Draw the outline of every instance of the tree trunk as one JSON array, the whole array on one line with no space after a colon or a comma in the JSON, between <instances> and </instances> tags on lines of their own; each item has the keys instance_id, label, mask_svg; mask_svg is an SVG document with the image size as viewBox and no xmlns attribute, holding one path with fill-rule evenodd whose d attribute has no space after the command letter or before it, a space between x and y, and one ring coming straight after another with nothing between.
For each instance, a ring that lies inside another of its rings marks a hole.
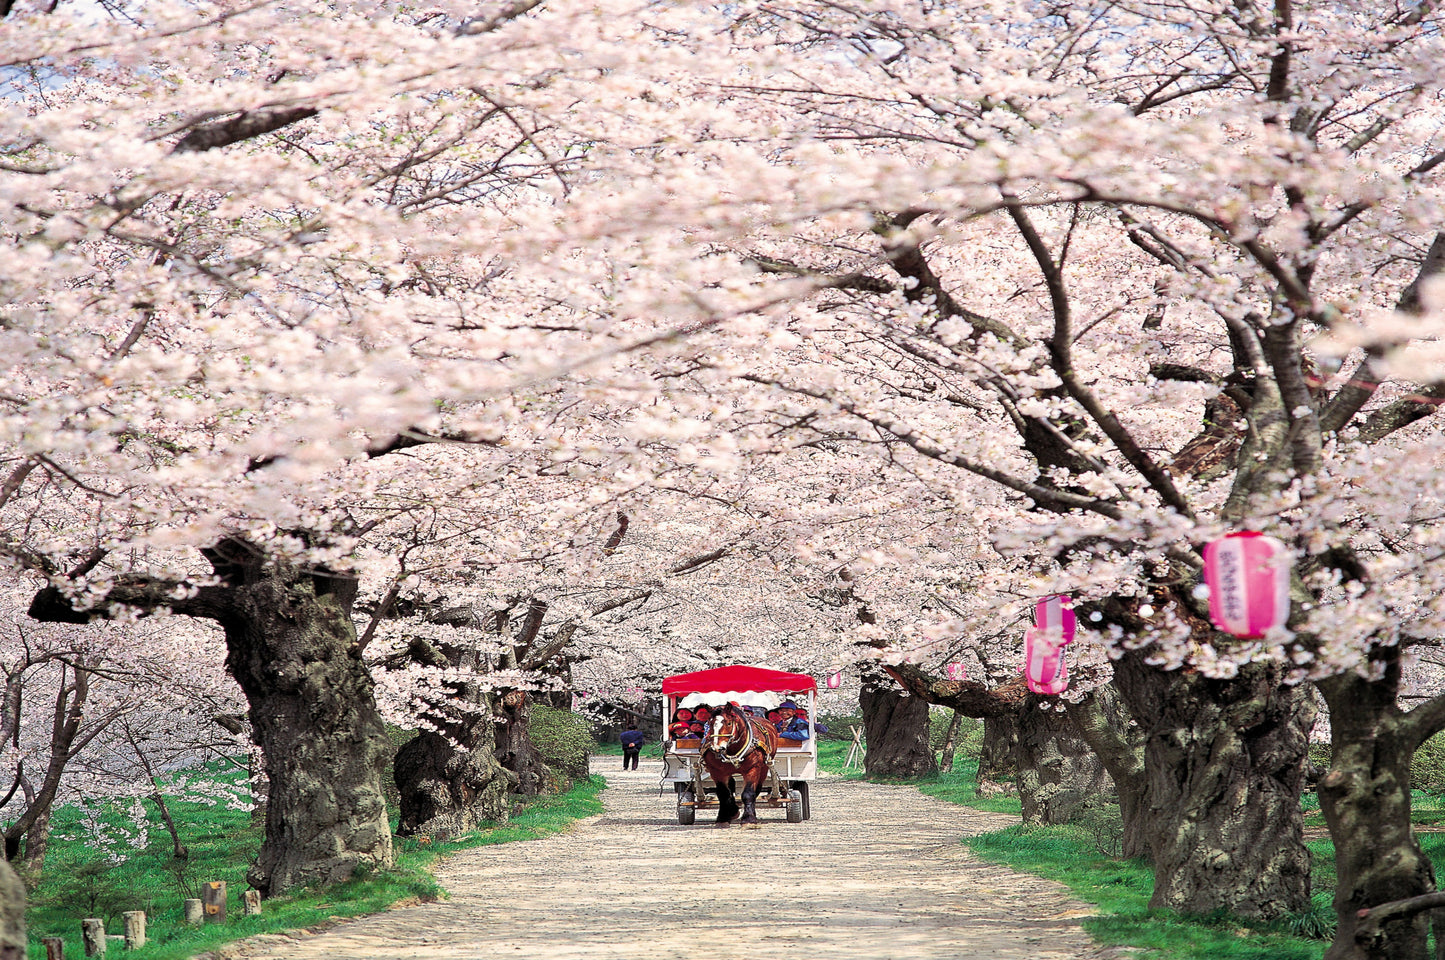
<instances>
[{"instance_id":1,"label":"tree trunk","mask_svg":"<svg viewBox=\"0 0 1445 960\"><path fill-rule=\"evenodd\" d=\"M886 676L865 676L859 699L867 741L865 772L870 776L911 778L937 772L929 740L929 703L921 697L906 695Z\"/></svg>"},{"instance_id":2,"label":"tree trunk","mask_svg":"<svg viewBox=\"0 0 1445 960\"><path fill-rule=\"evenodd\" d=\"M444 736L433 731L424 731L401 747L395 756L394 773L400 796L400 815L397 833L401 836L425 835L438 840L458 836L474 829L484 821L506 822L510 812L509 793L516 778L496 760L491 733L491 717L485 717L475 725L476 734L466 750Z\"/></svg>"},{"instance_id":3,"label":"tree trunk","mask_svg":"<svg viewBox=\"0 0 1445 960\"><path fill-rule=\"evenodd\" d=\"M440 840L466 833L484 821L504 822L510 815L509 793L516 782L515 775L501 766L496 755L496 700L473 681L458 681L447 684L448 698L427 711L427 717L438 730L424 730L397 750L393 774L399 792L400 810L398 835L424 834ZM409 653L413 660L439 669L478 670L480 662L475 644L433 644L417 638L410 644Z\"/></svg>"},{"instance_id":4,"label":"tree trunk","mask_svg":"<svg viewBox=\"0 0 1445 960\"><path fill-rule=\"evenodd\" d=\"M43 872L48 847L54 803L46 807L32 823L26 833L18 867L21 874L32 884L40 878Z\"/></svg>"},{"instance_id":5,"label":"tree trunk","mask_svg":"<svg viewBox=\"0 0 1445 960\"><path fill-rule=\"evenodd\" d=\"M1006 714L983 716L984 729L977 774L978 785L1013 778L1018 774L1016 745L1018 738L1018 715L1013 712Z\"/></svg>"},{"instance_id":6,"label":"tree trunk","mask_svg":"<svg viewBox=\"0 0 1445 960\"><path fill-rule=\"evenodd\" d=\"M189 851L181 838L177 827L162 793L158 790L149 797L156 805L156 806L173 844L173 858L179 860L189 860Z\"/></svg>"},{"instance_id":7,"label":"tree trunk","mask_svg":"<svg viewBox=\"0 0 1445 960\"><path fill-rule=\"evenodd\" d=\"M26 889L8 863L0 859L0 960L25 960L27 953L27 939L25 917Z\"/></svg>"},{"instance_id":8,"label":"tree trunk","mask_svg":"<svg viewBox=\"0 0 1445 960\"><path fill-rule=\"evenodd\" d=\"M945 736L941 751L940 768L943 772L952 772L956 753L958 732L960 728L963 714L954 709Z\"/></svg>"},{"instance_id":9,"label":"tree trunk","mask_svg":"<svg viewBox=\"0 0 1445 960\"><path fill-rule=\"evenodd\" d=\"M1021 677L993 688L975 680L948 680L930 676L913 664L884 665L883 670L913 696L928 703L948 707L965 716L983 719L984 735L978 770L979 787L997 778L1012 776L1016 770L1015 749L1018 715L1029 696ZM876 684L882 681L870 681L865 674L865 684Z\"/></svg>"},{"instance_id":10,"label":"tree trunk","mask_svg":"<svg viewBox=\"0 0 1445 960\"><path fill-rule=\"evenodd\" d=\"M1337 934L1325 960L1426 960L1429 911L1418 912L1381 926L1373 935L1358 937L1361 912L1384 903L1423 895L1436 890L1431 861L1423 854L1411 825L1410 764L1420 736L1397 706L1398 664L1394 664L1380 681L1367 681L1350 672L1318 683L1330 710L1333 762L1317 786L1322 809L1336 847L1337 886L1334 902L1338 920Z\"/></svg>"},{"instance_id":11,"label":"tree trunk","mask_svg":"<svg viewBox=\"0 0 1445 960\"><path fill-rule=\"evenodd\" d=\"M1130 859L1149 855L1147 812L1148 808L1147 789L1148 779L1145 773L1141 733L1122 705L1115 685L1111 683L1089 691L1078 703L1066 703L1066 709L1078 735L1093 750L1111 777L1118 799L1123 829L1121 840L1121 856Z\"/></svg>"},{"instance_id":12,"label":"tree trunk","mask_svg":"<svg viewBox=\"0 0 1445 960\"><path fill-rule=\"evenodd\" d=\"M1018 784L1024 823L1044 825L1062 824L1077 820L1087 809L1099 807L1114 800L1114 785L1102 762L1078 734L1075 724L1068 714L1055 709L1054 698L1047 700L1032 694L1018 716L1017 739Z\"/></svg>"},{"instance_id":13,"label":"tree trunk","mask_svg":"<svg viewBox=\"0 0 1445 960\"><path fill-rule=\"evenodd\" d=\"M272 575L236 590L234 615L221 619L229 645L228 666L249 700L254 741L262 748L268 784L265 842L246 880L268 898L296 885L339 883L363 865L392 865L390 829L381 780L390 745L373 697L372 681L360 655L348 609L355 592L355 581L303 576L292 579Z\"/></svg>"},{"instance_id":14,"label":"tree trunk","mask_svg":"<svg viewBox=\"0 0 1445 960\"><path fill-rule=\"evenodd\" d=\"M51 717L51 736L45 773L38 787L22 776L19 780L27 802L25 809L4 831L6 859L17 865L23 880L33 885L39 878L43 868L53 805L69 762L84 744L108 725L115 716L92 723L82 739L89 689L90 672L84 666L67 665L62 668Z\"/></svg>"},{"instance_id":15,"label":"tree trunk","mask_svg":"<svg viewBox=\"0 0 1445 960\"><path fill-rule=\"evenodd\" d=\"M1222 910L1241 917L1270 919L1305 909L1309 903L1309 855L1304 846L1300 798L1304 783L1308 733L1315 711L1306 690L1282 684L1283 668L1273 664L1248 664L1231 680L1210 679L1191 671L1163 671L1144 662L1144 654L1135 650L1116 662L1116 681L1131 714L1144 727L1150 849L1155 869L1155 887L1149 906L1197 916Z\"/></svg>"},{"instance_id":16,"label":"tree trunk","mask_svg":"<svg viewBox=\"0 0 1445 960\"><path fill-rule=\"evenodd\" d=\"M535 796L543 792L547 785L549 772L541 755L532 742L530 735L530 708L525 691L513 690L501 697L499 715L503 718L497 725L496 733L497 745L496 752L500 765L515 775L516 791L523 796Z\"/></svg>"},{"instance_id":17,"label":"tree trunk","mask_svg":"<svg viewBox=\"0 0 1445 960\"><path fill-rule=\"evenodd\" d=\"M265 839L247 881L268 897L297 885L332 883L349 878L358 867L392 865L391 837L381 778L390 748L349 612L358 587L354 579L272 558L254 544L232 537L203 552L218 576L218 583L193 586L136 575L118 577L104 601L92 610L77 611L56 587L38 591L28 612L36 619L49 622L84 622L107 615L112 603L152 612L162 606L180 614L215 619L223 628L228 646L227 667L248 698L253 740L262 748L268 781Z\"/></svg>"}]
</instances>

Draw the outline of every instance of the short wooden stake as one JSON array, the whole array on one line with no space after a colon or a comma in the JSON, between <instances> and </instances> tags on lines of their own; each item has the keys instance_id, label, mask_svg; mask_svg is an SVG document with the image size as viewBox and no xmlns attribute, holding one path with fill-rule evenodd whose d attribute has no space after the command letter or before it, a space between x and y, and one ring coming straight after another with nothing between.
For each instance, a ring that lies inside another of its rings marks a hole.
<instances>
[{"instance_id":1,"label":"short wooden stake","mask_svg":"<svg viewBox=\"0 0 1445 960\"><path fill-rule=\"evenodd\" d=\"M146 946L146 914L142 911L127 911L122 914L124 929L124 945L126 950L135 950Z\"/></svg>"},{"instance_id":2,"label":"short wooden stake","mask_svg":"<svg viewBox=\"0 0 1445 960\"><path fill-rule=\"evenodd\" d=\"M188 898L183 901L183 917L185 923L195 926L199 926L203 923L204 913L202 900L197 898Z\"/></svg>"},{"instance_id":3,"label":"short wooden stake","mask_svg":"<svg viewBox=\"0 0 1445 960\"><path fill-rule=\"evenodd\" d=\"M45 949L46 960L64 960L64 942L62 938L58 937L45 937L40 939Z\"/></svg>"},{"instance_id":4,"label":"short wooden stake","mask_svg":"<svg viewBox=\"0 0 1445 960\"><path fill-rule=\"evenodd\" d=\"M227 887L225 881L211 881L203 884L202 891L206 921L223 924L226 919L227 897Z\"/></svg>"},{"instance_id":5,"label":"short wooden stake","mask_svg":"<svg viewBox=\"0 0 1445 960\"><path fill-rule=\"evenodd\" d=\"M85 955L89 957L96 956L105 956L107 945L103 919L94 918L82 919L82 933Z\"/></svg>"},{"instance_id":6,"label":"short wooden stake","mask_svg":"<svg viewBox=\"0 0 1445 960\"><path fill-rule=\"evenodd\" d=\"M250 889L244 892L244 915L260 915L262 911L261 904L261 895L259 890Z\"/></svg>"}]
</instances>

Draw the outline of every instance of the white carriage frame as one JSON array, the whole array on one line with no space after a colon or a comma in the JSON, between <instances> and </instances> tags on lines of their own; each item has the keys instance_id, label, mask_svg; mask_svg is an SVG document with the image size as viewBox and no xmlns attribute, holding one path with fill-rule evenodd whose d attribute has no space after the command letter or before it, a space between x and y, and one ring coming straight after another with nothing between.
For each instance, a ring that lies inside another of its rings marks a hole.
<instances>
[{"instance_id":1,"label":"white carriage frame","mask_svg":"<svg viewBox=\"0 0 1445 960\"><path fill-rule=\"evenodd\" d=\"M815 724L817 693L815 689L785 693L794 699L807 698L808 739L800 741L781 738L763 790L756 799L756 806L784 808L788 822L800 822L811 817L811 781L817 777L817 745ZM718 806L718 801L707 792L717 786L701 760L701 741L680 741L669 738L664 740L662 783L672 782L678 799L677 815L680 823L690 826L695 820L696 810ZM663 730L670 730L679 700L687 695L665 695L662 699ZM740 778L735 776L735 792Z\"/></svg>"}]
</instances>

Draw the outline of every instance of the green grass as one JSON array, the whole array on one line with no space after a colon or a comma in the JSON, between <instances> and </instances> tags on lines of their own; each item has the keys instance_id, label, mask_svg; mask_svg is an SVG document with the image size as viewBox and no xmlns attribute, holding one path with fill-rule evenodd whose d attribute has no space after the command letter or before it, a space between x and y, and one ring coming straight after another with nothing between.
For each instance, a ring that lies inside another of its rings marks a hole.
<instances>
[{"instance_id":1,"label":"green grass","mask_svg":"<svg viewBox=\"0 0 1445 960\"><path fill-rule=\"evenodd\" d=\"M820 770L850 779L861 779L863 775L860 765L845 771L844 767L851 745L851 741L819 739L818 744L818 766Z\"/></svg>"},{"instance_id":2,"label":"green grass","mask_svg":"<svg viewBox=\"0 0 1445 960\"><path fill-rule=\"evenodd\" d=\"M1021 815L1023 805L1017 796L1004 796L982 797L977 795L977 769L978 763L977 759L958 757L955 761L953 772L939 774L916 781L921 792L953 803L985 811Z\"/></svg>"},{"instance_id":3,"label":"green grass","mask_svg":"<svg viewBox=\"0 0 1445 960\"><path fill-rule=\"evenodd\" d=\"M67 807L56 811L55 831L42 880L31 893L28 918L31 959L43 960L45 952L39 938L58 935L66 940L67 955L81 956L80 919L87 917L104 917L108 933L120 933L122 911L140 909L146 911L148 946L125 954L138 960L179 960L246 936L322 925L333 919L373 913L405 900L437 900L446 896L428 869L441 856L470 847L542 838L560 832L579 819L601 812L602 777L589 777L561 795L534 799L506 825L488 825L455 842L427 844L408 839L396 841L397 865L391 870L370 872L324 890L304 889L265 901L262 916L243 917L241 903L245 872L261 843L262 829L247 812L176 801L168 802L191 854L184 862L173 858L170 839L152 806L148 806L150 843L118 864L106 861L80 841L61 838L79 831L85 811ZM199 896L199 884L214 880L226 880L230 897L227 922L194 928L182 923L182 899ZM122 821L114 811L99 811L98 821L115 825ZM221 776L238 783L236 774Z\"/></svg>"},{"instance_id":4,"label":"green grass","mask_svg":"<svg viewBox=\"0 0 1445 960\"><path fill-rule=\"evenodd\" d=\"M1136 948L1142 960L1316 960L1324 952L1324 941L1290 935L1286 921L1270 925L1251 924L1232 917L1188 918L1147 908L1153 885L1152 869L1145 860L1118 860L1101 853L1098 835L1084 826L1027 827L1022 824L962 840L981 858L1064 884L1075 898L1098 907L1099 915L1081 919L1081 925L1100 945ZM977 797L976 788L977 760L958 757L954 771L913 781L922 793L979 810L1019 815L1022 807L1017 796ZM1311 844L1316 870L1316 890L1326 883L1333 888L1333 850L1327 840ZM1327 895L1316 898L1316 911L1323 910L1332 918Z\"/></svg>"}]
</instances>

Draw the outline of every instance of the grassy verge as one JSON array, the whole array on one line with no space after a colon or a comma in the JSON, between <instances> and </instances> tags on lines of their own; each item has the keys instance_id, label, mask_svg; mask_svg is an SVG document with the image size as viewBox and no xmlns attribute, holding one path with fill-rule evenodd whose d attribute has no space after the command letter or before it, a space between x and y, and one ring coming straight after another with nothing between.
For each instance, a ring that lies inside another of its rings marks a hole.
<instances>
[{"instance_id":1,"label":"grassy verge","mask_svg":"<svg viewBox=\"0 0 1445 960\"><path fill-rule=\"evenodd\" d=\"M149 945L126 955L137 960L180 960L247 936L316 926L332 920L376 912L404 900L436 900L446 896L429 871L431 864L448 853L477 846L541 838L562 831L578 819L601 812L601 777L590 777L559 796L536 798L506 825L484 827L455 842L428 844L399 839L395 869L373 872L321 891L305 889L266 901L261 916L241 916L240 892L246 888L244 874L263 837L247 812L194 803L169 803L190 855L185 861L174 858L170 841L153 807L148 804L148 841L121 861L96 853L81 837L108 829L115 833L126 829L112 810L57 810L56 833L41 882L33 889L28 914L31 959L44 960L41 937L64 937L67 956L81 956L80 919L87 917L104 917L107 931L118 934L123 910L145 910ZM227 922L194 928L182 923L182 899L199 896L201 883L226 880L231 896Z\"/></svg>"},{"instance_id":2,"label":"grassy verge","mask_svg":"<svg viewBox=\"0 0 1445 960\"><path fill-rule=\"evenodd\" d=\"M1269 925L1253 925L1232 917L1188 918L1147 908L1153 881L1151 867L1144 861L1111 858L1102 848L1109 844L1097 825L1037 827L1015 826L963 840L981 858L1024 872L1054 880L1066 886L1075 898L1098 907L1099 915L1081 919L1082 926L1102 945L1137 948L1140 960L1316 960L1323 953L1325 941L1293 935L1292 929L1317 925L1330 915L1329 897L1333 887L1333 847L1325 840L1310 844L1315 866L1315 889L1326 891L1315 896L1315 908L1310 914ZM953 772L915 781L921 792L972 808L1018 815L1021 805L1016 797L978 797L976 791L976 761L959 759Z\"/></svg>"}]
</instances>

